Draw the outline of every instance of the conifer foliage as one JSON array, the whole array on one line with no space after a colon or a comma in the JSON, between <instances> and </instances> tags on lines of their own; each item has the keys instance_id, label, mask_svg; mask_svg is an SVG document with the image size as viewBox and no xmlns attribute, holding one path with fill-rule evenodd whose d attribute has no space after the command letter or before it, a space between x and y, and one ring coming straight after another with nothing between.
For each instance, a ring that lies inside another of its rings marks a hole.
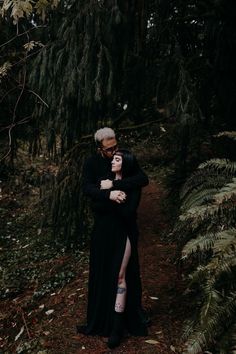
<instances>
[{"instance_id":1,"label":"conifer foliage","mask_svg":"<svg viewBox=\"0 0 236 354\"><path fill-rule=\"evenodd\" d=\"M119 1L113 0L108 2L91 0L87 1L81 0L77 1L71 0L61 2L60 9L51 26L51 39L46 47L37 57L32 69L30 82L32 86L37 88L44 99L50 103L50 111L38 104L35 109L35 116L47 116L49 129L55 130L62 135L63 147L65 151L84 134L92 133L100 124L111 124L114 119L118 117L125 102L122 93L125 83L124 76L127 65L132 55L138 55L142 48L143 35L138 37L137 33L146 28L143 24L142 7L144 8L144 1Z\"/></svg>"},{"instance_id":2,"label":"conifer foliage","mask_svg":"<svg viewBox=\"0 0 236 354\"><path fill-rule=\"evenodd\" d=\"M83 164L85 159L91 151L88 143L82 143L74 146L74 148L69 151L64 158L57 176L57 180L46 206L49 207L48 214L53 226L54 235L55 239L63 242L67 247L71 248L78 244L82 246L84 242L88 239L88 232L91 228L92 225L89 206L84 197L82 189L81 167Z\"/></svg>"}]
</instances>

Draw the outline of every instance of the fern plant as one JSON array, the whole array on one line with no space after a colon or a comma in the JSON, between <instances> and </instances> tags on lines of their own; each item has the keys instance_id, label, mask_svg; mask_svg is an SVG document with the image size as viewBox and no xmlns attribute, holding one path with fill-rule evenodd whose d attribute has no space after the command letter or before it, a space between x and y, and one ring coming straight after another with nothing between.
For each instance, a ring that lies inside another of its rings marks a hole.
<instances>
[{"instance_id":1,"label":"fern plant","mask_svg":"<svg viewBox=\"0 0 236 354\"><path fill-rule=\"evenodd\" d=\"M191 263L192 269L189 275L189 287L196 299L196 310L194 318L186 328L185 345L184 354L199 354L208 349L220 354L229 353L235 353L236 345L236 259L236 163L225 159L212 159L200 165L197 170L186 182L181 191L180 195L181 201L180 216L174 228L174 233L178 239L181 246L181 261Z\"/></svg>"}]
</instances>

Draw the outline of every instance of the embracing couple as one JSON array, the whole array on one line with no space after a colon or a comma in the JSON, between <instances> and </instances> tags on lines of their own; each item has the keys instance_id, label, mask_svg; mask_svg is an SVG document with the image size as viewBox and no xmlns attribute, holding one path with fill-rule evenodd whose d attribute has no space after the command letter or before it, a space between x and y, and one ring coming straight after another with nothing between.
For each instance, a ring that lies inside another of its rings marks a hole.
<instances>
[{"instance_id":1,"label":"embracing couple","mask_svg":"<svg viewBox=\"0 0 236 354\"><path fill-rule=\"evenodd\" d=\"M77 326L77 332L89 335L98 335L108 337L108 348L114 348L120 344L125 331L134 336L146 336L149 321L142 308L141 301L142 295L137 244L138 240L137 213L142 187L148 184L148 176L141 170L135 157L130 151L118 148L115 133L111 128L101 128L94 135L97 146L97 152L85 162L83 174L83 189L85 194L91 198L94 215L94 223L90 246L90 259L88 293L87 322L86 326Z\"/></svg>"}]
</instances>

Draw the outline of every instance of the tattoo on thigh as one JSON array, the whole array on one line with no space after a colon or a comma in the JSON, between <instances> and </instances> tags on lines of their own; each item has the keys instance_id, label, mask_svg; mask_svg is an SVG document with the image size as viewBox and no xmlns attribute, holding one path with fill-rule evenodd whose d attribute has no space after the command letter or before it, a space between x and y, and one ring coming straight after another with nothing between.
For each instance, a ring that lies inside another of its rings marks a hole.
<instances>
[{"instance_id":1,"label":"tattoo on thigh","mask_svg":"<svg viewBox=\"0 0 236 354\"><path fill-rule=\"evenodd\" d=\"M126 288L122 287L118 287L117 290L117 294L124 294L126 292Z\"/></svg>"},{"instance_id":2,"label":"tattoo on thigh","mask_svg":"<svg viewBox=\"0 0 236 354\"><path fill-rule=\"evenodd\" d=\"M118 303L115 304L115 311L118 312L123 312L125 308L126 307L122 304L118 302Z\"/></svg>"}]
</instances>

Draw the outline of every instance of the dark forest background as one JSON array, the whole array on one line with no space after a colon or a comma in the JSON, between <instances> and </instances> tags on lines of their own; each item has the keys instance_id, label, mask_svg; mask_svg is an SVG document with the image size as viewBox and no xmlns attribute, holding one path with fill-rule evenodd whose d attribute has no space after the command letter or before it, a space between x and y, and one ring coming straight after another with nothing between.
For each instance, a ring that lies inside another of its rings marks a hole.
<instances>
[{"instance_id":1,"label":"dark forest background","mask_svg":"<svg viewBox=\"0 0 236 354\"><path fill-rule=\"evenodd\" d=\"M6 0L1 2L0 33L0 177L3 188L26 190L26 184L39 188L40 194L36 213L40 213L38 235L46 228L54 241L62 243L66 250L81 251L86 244L91 226L91 217L88 204L81 192L81 171L84 159L93 151L93 133L100 127L109 126L115 129L122 144L134 150L143 168L153 174L160 169L164 170L166 187L169 191L167 203L170 217L171 229L167 238L169 242L178 242L177 264L184 269L190 280L186 286L195 309L192 318L186 326L184 353L200 353L207 349L217 353L233 353L236 345L235 236L236 166L235 162L236 116L235 94L236 90L236 3L232 0L183 1L179 0L150 0L112 1L98 0L24 1Z\"/></svg>"}]
</instances>

